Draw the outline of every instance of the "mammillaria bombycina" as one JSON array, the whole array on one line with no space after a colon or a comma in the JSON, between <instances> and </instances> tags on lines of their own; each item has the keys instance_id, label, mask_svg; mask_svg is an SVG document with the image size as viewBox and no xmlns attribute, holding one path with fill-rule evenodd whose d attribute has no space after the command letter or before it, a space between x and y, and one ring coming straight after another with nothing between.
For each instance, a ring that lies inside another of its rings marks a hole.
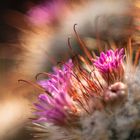
<instances>
[{"instance_id":1,"label":"mammillaria bombycina","mask_svg":"<svg viewBox=\"0 0 140 140\"><path fill-rule=\"evenodd\" d=\"M35 117L33 121L34 126L34 130L38 131L34 134L38 137L42 139L53 140L57 140L61 139L68 140L93 140L94 137L97 140L105 139L108 140L115 139L116 137L121 140L125 140L133 137L135 138L139 137L138 131L139 129L139 115L140 111L138 98L140 89L138 85L139 83L138 76L139 78L139 66L133 63L130 54L124 52L124 48L119 49L110 49L105 52L101 52L99 57L95 56L91 59L88 57L79 55L74 57L70 59L60 67L54 67L53 72L49 73L44 73L49 77L46 79L37 81L37 84L44 89L44 93L39 94L38 98L38 102L34 104L36 109L35 113ZM138 63L138 53L137 53L134 61ZM128 59L124 60L125 55ZM128 67L131 63L132 67ZM131 80L127 79L131 76Z\"/></svg>"},{"instance_id":2,"label":"mammillaria bombycina","mask_svg":"<svg viewBox=\"0 0 140 140\"><path fill-rule=\"evenodd\" d=\"M140 123L140 96L139 92L140 90L139 86L140 84L139 79L140 69L138 64L139 60L140 49L134 50L132 52L132 46L128 46L123 48L116 48L112 47L103 51L98 51L100 54L99 58L95 52L90 52L85 46L84 42L80 39L74 27L75 33L80 45L86 55L75 55L72 50L73 57L66 62L63 62L61 66L57 66L53 67L53 72L47 73L45 72L41 73L47 75L48 79L38 80L36 84L42 92L38 96L37 101L34 105L35 109L33 121L34 126L33 129L38 131L34 135L42 140L88 140L110 140L114 139L125 140L140 138L139 135ZM123 58L126 56L126 59Z\"/></svg>"}]
</instances>

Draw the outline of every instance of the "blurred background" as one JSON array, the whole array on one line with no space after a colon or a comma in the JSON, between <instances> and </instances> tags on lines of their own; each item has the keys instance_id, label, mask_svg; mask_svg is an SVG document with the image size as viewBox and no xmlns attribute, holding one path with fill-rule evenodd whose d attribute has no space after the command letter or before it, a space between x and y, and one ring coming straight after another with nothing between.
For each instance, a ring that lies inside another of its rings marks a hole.
<instances>
[{"instance_id":1,"label":"blurred background","mask_svg":"<svg viewBox=\"0 0 140 140\"><path fill-rule=\"evenodd\" d=\"M70 55L67 41L69 36L71 39L71 46L76 53L82 53L78 45L73 29L74 24L77 24L76 29L81 38L83 39L88 49L95 50L99 47L105 48L112 42L121 47L122 45L126 44L129 37L134 35L136 31L134 27L135 23L135 2L130 0L58 0L1 0L0 9L0 81L0 140L28 140L32 139L32 130L28 128L28 125L32 116L32 103L35 102L38 91L29 85L24 83L18 83L18 79L25 79L31 81L35 81L35 75L40 72L50 70L52 65L56 65L58 62L67 60ZM99 46L97 39L100 39L101 44Z\"/></svg>"}]
</instances>

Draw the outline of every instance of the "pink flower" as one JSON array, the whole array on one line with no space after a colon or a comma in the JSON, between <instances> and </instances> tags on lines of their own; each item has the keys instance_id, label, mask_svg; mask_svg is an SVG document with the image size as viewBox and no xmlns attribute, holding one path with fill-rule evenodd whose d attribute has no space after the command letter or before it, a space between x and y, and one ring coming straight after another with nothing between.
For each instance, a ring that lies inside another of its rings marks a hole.
<instances>
[{"instance_id":1,"label":"pink flower","mask_svg":"<svg viewBox=\"0 0 140 140\"><path fill-rule=\"evenodd\" d=\"M94 66L96 67L103 77L104 79L110 83L117 81L120 81L122 79L124 70L122 60L123 62L124 54L124 50L123 48L121 49L116 49L115 51L111 50L109 50L105 53L103 52L101 53L99 58L98 59L93 61Z\"/></svg>"},{"instance_id":2,"label":"pink flower","mask_svg":"<svg viewBox=\"0 0 140 140\"><path fill-rule=\"evenodd\" d=\"M51 2L47 2L46 0L46 2L41 4L34 7L28 12L29 18L29 19L33 24L38 25L43 25L47 23L47 24L53 22L57 20L57 19L60 15L60 9L64 9L63 8L65 4L65 1L63 0L52 0Z\"/></svg>"},{"instance_id":3,"label":"pink flower","mask_svg":"<svg viewBox=\"0 0 140 140\"><path fill-rule=\"evenodd\" d=\"M62 69L54 68L54 73L50 74L49 79L47 80L42 80L38 82L39 85L43 87L46 91L47 93L40 94L38 98L39 103L35 103L36 109L37 107L37 112L35 113L37 116L37 122L48 122L56 124L62 125L68 122L69 118L72 118L71 111L72 113L75 109L73 102L68 93L68 86L70 85L70 81L71 73L73 65L72 60L69 60L68 62L63 65ZM47 94L49 91L50 95ZM68 116L70 116L71 114L71 117Z\"/></svg>"}]
</instances>

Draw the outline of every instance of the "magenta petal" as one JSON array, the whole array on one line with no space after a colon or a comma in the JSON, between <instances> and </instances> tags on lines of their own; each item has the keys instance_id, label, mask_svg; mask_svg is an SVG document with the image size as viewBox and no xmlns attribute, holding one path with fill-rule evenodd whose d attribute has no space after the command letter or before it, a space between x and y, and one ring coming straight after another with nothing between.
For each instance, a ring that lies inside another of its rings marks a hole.
<instances>
[{"instance_id":1,"label":"magenta petal","mask_svg":"<svg viewBox=\"0 0 140 140\"><path fill-rule=\"evenodd\" d=\"M125 51L123 47L119 52L119 57L120 55L121 59L124 57Z\"/></svg>"}]
</instances>

